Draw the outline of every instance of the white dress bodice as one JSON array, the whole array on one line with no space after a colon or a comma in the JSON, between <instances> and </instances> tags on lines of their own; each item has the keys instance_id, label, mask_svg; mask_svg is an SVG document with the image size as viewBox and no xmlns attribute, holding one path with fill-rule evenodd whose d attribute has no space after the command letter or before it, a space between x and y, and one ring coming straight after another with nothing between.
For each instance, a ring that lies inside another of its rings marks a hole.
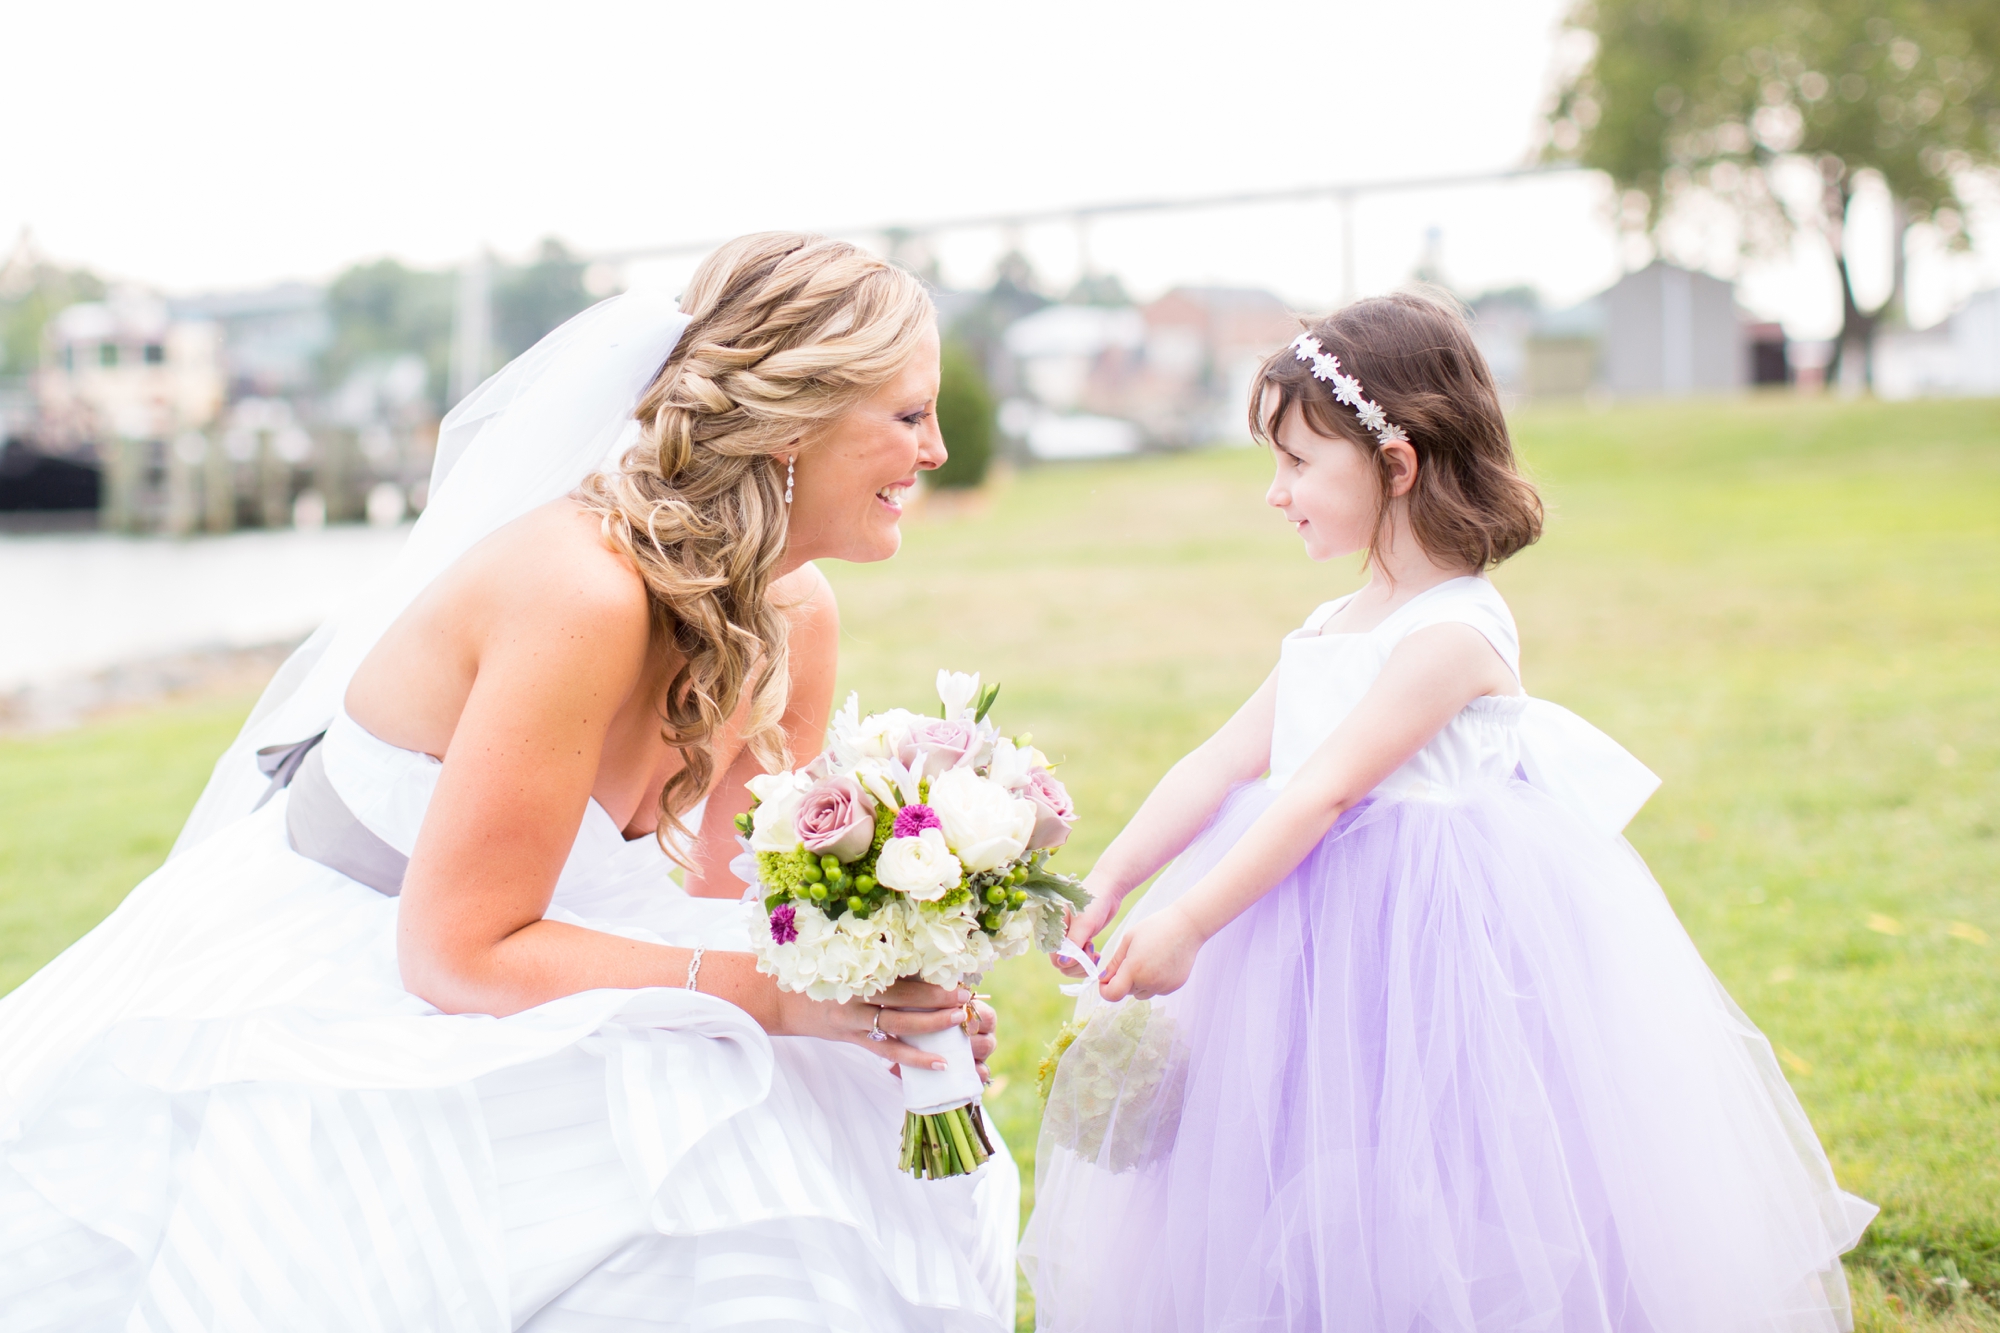
<instances>
[{"instance_id":1,"label":"white dress bodice","mask_svg":"<svg viewBox=\"0 0 2000 1333\"><path fill-rule=\"evenodd\" d=\"M547 918L574 922L588 919L596 928L631 934L641 927L647 934L712 948L746 949L741 915L731 902L691 898L670 878L673 865L654 836L627 840L611 815L594 798L587 802L577 833L554 890ZM327 778L351 813L374 834L406 857L412 854L443 766L436 757L395 747L364 729L343 711L336 715L320 745ZM703 806L698 805L684 818L689 827L699 827Z\"/></svg>"},{"instance_id":2,"label":"white dress bodice","mask_svg":"<svg viewBox=\"0 0 2000 1333\"><path fill-rule=\"evenodd\" d=\"M1375 790L1378 797L1441 799L1476 786L1525 777L1609 832L1618 833L1657 786L1658 779L1603 733L1556 704L1520 695L1475 698ZM1369 631L1322 634L1322 627L1354 594L1322 605L1282 642L1268 784L1281 788L1363 700L1397 645L1418 630L1445 623L1463 623L1479 631L1519 680L1519 632L1503 597L1484 575L1449 579L1413 597Z\"/></svg>"}]
</instances>

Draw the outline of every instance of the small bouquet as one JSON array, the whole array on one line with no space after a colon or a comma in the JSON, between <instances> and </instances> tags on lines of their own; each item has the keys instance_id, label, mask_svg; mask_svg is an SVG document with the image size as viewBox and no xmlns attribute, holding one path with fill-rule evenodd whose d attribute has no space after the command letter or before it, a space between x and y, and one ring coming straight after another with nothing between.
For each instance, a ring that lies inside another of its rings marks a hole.
<instances>
[{"instance_id":1,"label":"small bouquet","mask_svg":"<svg viewBox=\"0 0 2000 1333\"><path fill-rule=\"evenodd\" d=\"M974 984L996 961L1034 949L1055 950L1063 942L1065 906L1084 906L1088 898L1074 880L1047 870L1048 858L1066 842L1077 815L1068 795L1028 736L1005 738L988 718L1000 687L982 689L979 676L939 671L937 716L895 709L862 717L856 695L831 720L824 752L804 769L754 778L749 785L756 803L737 823L755 863L743 877L754 881L746 902L759 968L789 990L840 1002L877 995L905 976L948 988ZM992 1154L979 1103L981 1089L965 1028L910 1038L911 1044L948 1058L946 1071L904 1068L905 1121L901 1169L931 1180L971 1172Z\"/></svg>"},{"instance_id":2,"label":"small bouquet","mask_svg":"<svg viewBox=\"0 0 2000 1333\"><path fill-rule=\"evenodd\" d=\"M1140 999L1114 1004L1096 1003L1062 1028L1037 1072L1044 1112L1042 1136L1085 1160L1118 1175L1162 1160L1171 1149L1178 1128L1188 1068L1188 1052L1171 1015Z\"/></svg>"}]
</instances>

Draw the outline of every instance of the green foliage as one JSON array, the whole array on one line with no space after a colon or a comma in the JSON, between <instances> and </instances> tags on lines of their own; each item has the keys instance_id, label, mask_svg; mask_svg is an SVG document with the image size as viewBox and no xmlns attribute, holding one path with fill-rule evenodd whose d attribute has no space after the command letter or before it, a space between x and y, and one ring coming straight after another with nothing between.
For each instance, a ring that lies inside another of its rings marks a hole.
<instances>
[{"instance_id":1,"label":"green foliage","mask_svg":"<svg viewBox=\"0 0 2000 1333\"><path fill-rule=\"evenodd\" d=\"M972 488L983 483L992 458L996 406L974 359L958 344L947 341L942 352L941 378L936 411L949 456L945 464L930 474L930 483L941 488Z\"/></svg>"},{"instance_id":2,"label":"green foliage","mask_svg":"<svg viewBox=\"0 0 2000 1333\"><path fill-rule=\"evenodd\" d=\"M329 287L326 304L333 329L332 341L322 357L322 374L326 383L338 385L354 367L370 360L408 354L422 357L428 372L428 397L441 413L446 405L457 290L457 272L410 269L391 258L346 269ZM497 266L492 276L493 356L496 364L512 359L592 301L583 284L584 264L552 237L543 241L536 260L523 266Z\"/></svg>"},{"instance_id":3,"label":"green foliage","mask_svg":"<svg viewBox=\"0 0 2000 1333\"><path fill-rule=\"evenodd\" d=\"M805 851L791 853L761 852L757 854L760 882L772 891L772 897L807 898L813 884L823 879L817 872L817 860ZM777 905L767 900L767 908Z\"/></svg>"},{"instance_id":4,"label":"green foliage","mask_svg":"<svg viewBox=\"0 0 2000 1333\"><path fill-rule=\"evenodd\" d=\"M1739 212L1752 245L1778 249L1799 226L1826 238L1842 279L1845 315L1842 343L1866 344L1901 290L1875 311L1861 310L1854 298L1844 257L1845 223L1859 172L1878 172L1899 205L1899 226L1928 219L1953 243L1966 243L1965 205L1958 188L1969 169L2000 164L2000 6L1966 0L1821 0L1811 5L1744 0L1582 0L1571 23L1592 38L1596 53L1563 84L1550 122L1551 156L1603 170L1624 190L1643 196L1646 208L1635 218L1651 229L1683 199L1699 193L1722 199ZM1816 164L1822 181L1816 206L1794 214L1773 189L1771 167L1785 157Z\"/></svg>"},{"instance_id":5,"label":"green foliage","mask_svg":"<svg viewBox=\"0 0 2000 1333\"><path fill-rule=\"evenodd\" d=\"M103 299L106 285L95 275L83 269L67 269L42 260L23 260L20 266L7 270L7 287L0 291L0 376L22 376L36 368L41 363L43 330L49 320L69 305Z\"/></svg>"},{"instance_id":6,"label":"green foliage","mask_svg":"<svg viewBox=\"0 0 2000 1333\"><path fill-rule=\"evenodd\" d=\"M583 284L586 265L555 238L543 239L536 260L529 264L497 273L493 293L495 361L504 362L520 354L556 327L594 302Z\"/></svg>"},{"instance_id":7,"label":"green foliage","mask_svg":"<svg viewBox=\"0 0 2000 1333\"><path fill-rule=\"evenodd\" d=\"M441 413L448 382L455 300L455 277L452 273L414 270L388 258L351 267L334 280L327 292L327 309L333 336L322 357L323 382L337 385L357 366L376 359L414 353L423 359L428 373L428 397Z\"/></svg>"},{"instance_id":8,"label":"green foliage","mask_svg":"<svg viewBox=\"0 0 2000 1333\"><path fill-rule=\"evenodd\" d=\"M1655 207L1678 190L1700 186L1753 206L1769 204L1757 173L1787 153L1829 163L1831 189L1851 191L1854 172L1874 169L1918 218L1951 210L1945 225L1957 229L1963 209L1955 177L1969 167L2000 161L2000 21L1991 5L1920 0L1821 0L1813 5L1682 0L1593 0L1578 10L1572 23L1595 38L1596 54L1562 88L1553 127L1557 153L1608 172L1621 187L1644 192Z\"/></svg>"}]
</instances>

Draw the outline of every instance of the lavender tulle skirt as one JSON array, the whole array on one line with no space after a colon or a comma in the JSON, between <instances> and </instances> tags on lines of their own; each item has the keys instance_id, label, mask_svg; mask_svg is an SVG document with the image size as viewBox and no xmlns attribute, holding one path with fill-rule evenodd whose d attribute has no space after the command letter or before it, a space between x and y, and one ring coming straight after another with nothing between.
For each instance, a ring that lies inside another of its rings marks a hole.
<instances>
[{"instance_id":1,"label":"lavender tulle skirt","mask_svg":"<svg viewBox=\"0 0 2000 1333\"><path fill-rule=\"evenodd\" d=\"M1170 997L1108 1006L1087 991L1045 1115L1036 1171L1036 1208L1022 1247L1043 1330L1542 1330L1650 1333L1845 1329L1851 1324L1839 1255L1855 1243L1875 1209L1842 1191L1766 1040L1714 980L1637 854L1518 780L1439 800L1376 798L1351 812L1282 884L1205 946L1188 984ZM1241 787L1135 911L1135 921L1175 900L1246 831L1275 795L1259 782Z\"/></svg>"}]
</instances>

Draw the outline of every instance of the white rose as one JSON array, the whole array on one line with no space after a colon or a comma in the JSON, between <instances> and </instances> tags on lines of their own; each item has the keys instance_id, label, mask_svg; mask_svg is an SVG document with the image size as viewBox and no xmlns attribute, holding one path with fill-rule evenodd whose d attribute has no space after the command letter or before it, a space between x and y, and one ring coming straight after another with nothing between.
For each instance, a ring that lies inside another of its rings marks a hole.
<instances>
[{"instance_id":1,"label":"white rose","mask_svg":"<svg viewBox=\"0 0 2000 1333\"><path fill-rule=\"evenodd\" d=\"M1036 810L1031 802L1015 796L1003 787L963 768L948 772L932 782L928 803L942 822L945 841L968 872L976 873L996 868L1020 856L1034 831Z\"/></svg>"},{"instance_id":2,"label":"white rose","mask_svg":"<svg viewBox=\"0 0 2000 1333\"><path fill-rule=\"evenodd\" d=\"M805 793L812 785L812 778L798 771L755 776L746 784L760 802L755 811L749 843L752 851L786 853L797 851L802 845L795 826L795 819Z\"/></svg>"},{"instance_id":3,"label":"white rose","mask_svg":"<svg viewBox=\"0 0 2000 1333\"><path fill-rule=\"evenodd\" d=\"M963 874L961 862L951 854L944 837L937 829L925 828L916 836L889 839L878 854L875 877L881 883L918 901L935 901L960 884Z\"/></svg>"},{"instance_id":4,"label":"white rose","mask_svg":"<svg viewBox=\"0 0 2000 1333\"><path fill-rule=\"evenodd\" d=\"M981 678L977 672L970 675L940 669L937 676L937 691L945 709L945 719L949 720L963 716L969 717L976 708L980 694Z\"/></svg>"}]
</instances>

